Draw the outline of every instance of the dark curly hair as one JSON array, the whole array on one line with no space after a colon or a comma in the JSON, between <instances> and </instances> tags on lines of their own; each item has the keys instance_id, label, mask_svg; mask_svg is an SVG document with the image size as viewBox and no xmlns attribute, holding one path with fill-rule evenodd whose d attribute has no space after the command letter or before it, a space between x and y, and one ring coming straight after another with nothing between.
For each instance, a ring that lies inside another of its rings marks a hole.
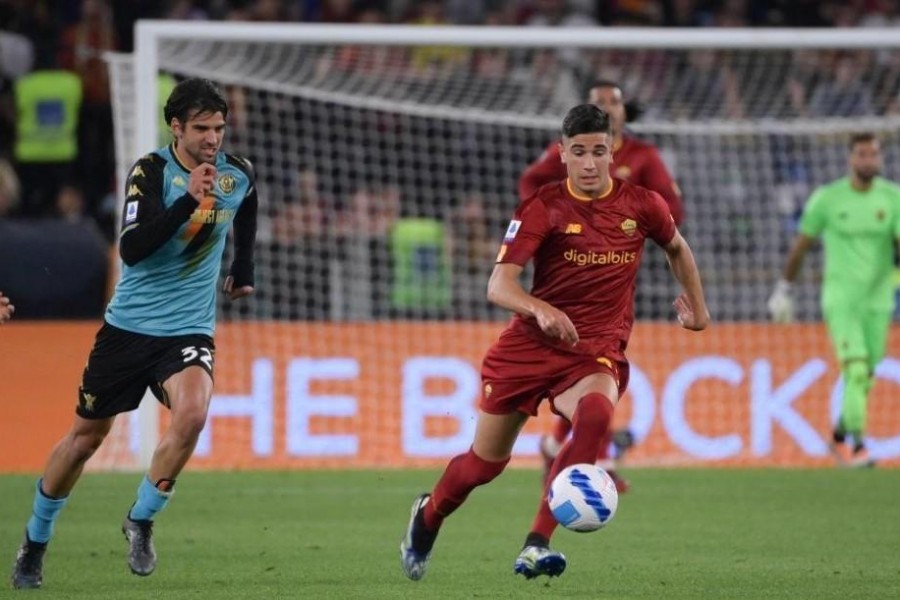
<instances>
[{"instance_id":1,"label":"dark curly hair","mask_svg":"<svg viewBox=\"0 0 900 600\"><path fill-rule=\"evenodd\" d=\"M184 124L194 114L222 112L223 117L227 117L228 105L222 92L212 81L202 78L191 78L182 81L175 86L168 99L164 108L164 116L167 123L171 123L172 119L177 119Z\"/></svg>"}]
</instances>

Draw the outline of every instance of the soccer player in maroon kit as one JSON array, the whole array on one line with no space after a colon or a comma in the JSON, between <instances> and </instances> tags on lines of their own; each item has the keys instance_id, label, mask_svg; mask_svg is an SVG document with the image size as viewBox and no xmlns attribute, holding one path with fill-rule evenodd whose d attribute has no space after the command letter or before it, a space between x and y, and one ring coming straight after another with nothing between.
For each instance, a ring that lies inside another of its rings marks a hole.
<instances>
[{"instance_id":1,"label":"soccer player in maroon kit","mask_svg":"<svg viewBox=\"0 0 900 600\"><path fill-rule=\"evenodd\" d=\"M612 129L614 159L611 166L611 175L656 192L666 201L676 225L681 225L684 213L679 189L662 160L655 146L627 134L624 130L626 119L626 110L621 89L617 83L607 80L598 80L591 85L588 94L588 102L601 108L609 115ZM519 190L520 200L524 200L545 184L563 180L567 177L566 166L560 156L559 143L553 142L536 161L525 170L519 179ZM540 449L544 464L544 478L548 476L552 462L571 430L571 424L565 419L555 418L551 434L543 436L540 443ZM623 479L614 468L615 464L608 454L614 432L611 428L599 442L596 462L611 475L620 493L627 491L629 487L627 480Z\"/></svg>"},{"instance_id":2,"label":"soccer player in maroon kit","mask_svg":"<svg viewBox=\"0 0 900 600\"><path fill-rule=\"evenodd\" d=\"M684 213L680 190L661 158L657 147L630 135L625 131L626 111L622 90L616 82L600 80L593 83L589 89L587 101L603 109L610 117L612 129L614 158L610 171L613 176L656 192L665 200L677 226L682 224ZM520 200L525 200L544 184L564 180L567 176L566 166L561 158L558 141L552 141L536 161L527 167L520 177L518 187Z\"/></svg>"},{"instance_id":3,"label":"soccer player in maroon kit","mask_svg":"<svg viewBox=\"0 0 900 600\"><path fill-rule=\"evenodd\" d=\"M468 451L451 460L432 492L419 495L413 503L409 525L400 546L402 570L412 581L423 577L435 539L444 519L459 507L475 487L490 482L504 470L522 426L546 398L555 412L573 423L573 436L561 449L552 465L550 479L568 465L594 461L597 442L610 427L615 405L628 384L628 364L624 353L631 331L635 281L646 237L664 248L672 271L684 290L673 304L684 329L705 330L709 320L699 274L690 248L678 232L665 201L656 193L610 176L609 167L613 154L613 136L608 115L593 104L582 104L570 110L562 124L561 156L567 167L568 179L544 186L520 204L510 224L488 286L488 299L516 314L485 357L482 368L483 389L474 442ZM565 557L548 546L557 524L549 508L545 488L531 530L513 569L527 578L561 575L567 565ZM534 284L529 294L518 281L527 261L534 260Z\"/></svg>"}]
</instances>

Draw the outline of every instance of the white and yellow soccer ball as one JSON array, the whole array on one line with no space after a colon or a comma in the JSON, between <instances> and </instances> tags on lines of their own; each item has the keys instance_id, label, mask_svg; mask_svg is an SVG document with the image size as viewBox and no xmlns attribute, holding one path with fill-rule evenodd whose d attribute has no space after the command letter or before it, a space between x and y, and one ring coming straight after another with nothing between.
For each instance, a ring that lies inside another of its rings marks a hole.
<instances>
[{"instance_id":1,"label":"white and yellow soccer ball","mask_svg":"<svg viewBox=\"0 0 900 600\"><path fill-rule=\"evenodd\" d=\"M576 532L590 532L603 528L614 518L618 503L618 494L615 483L608 473L601 468L593 464L582 463L569 466L563 470L554 478L548 493L548 503L554 517L563 527Z\"/></svg>"}]
</instances>

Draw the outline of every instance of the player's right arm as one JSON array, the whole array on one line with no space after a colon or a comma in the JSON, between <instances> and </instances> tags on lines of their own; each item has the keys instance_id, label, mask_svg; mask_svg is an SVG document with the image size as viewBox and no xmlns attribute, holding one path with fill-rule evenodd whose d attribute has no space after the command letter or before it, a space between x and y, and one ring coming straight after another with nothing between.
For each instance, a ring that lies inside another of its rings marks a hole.
<instances>
[{"instance_id":1,"label":"player's right arm","mask_svg":"<svg viewBox=\"0 0 900 600\"><path fill-rule=\"evenodd\" d=\"M488 285L487 297L489 301L505 309L526 317L534 318L543 332L551 337L558 338L574 345L578 340L578 334L572 322L564 312L525 291L520 282L520 277L524 267L547 237L552 229L546 208L537 195L533 195L520 204L507 230L491 276Z\"/></svg>"},{"instance_id":2,"label":"player's right arm","mask_svg":"<svg viewBox=\"0 0 900 600\"><path fill-rule=\"evenodd\" d=\"M205 193L212 188L215 169L212 165L202 164L192 171L187 192L166 209L163 198L164 160L157 155L151 154L139 160L132 169L126 184L126 201L119 247L120 256L127 265L132 266L151 255L169 240L191 216Z\"/></svg>"},{"instance_id":3,"label":"player's right arm","mask_svg":"<svg viewBox=\"0 0 900 600\"><path fill-rule=\"evenodd\" d=\"M535 191L544 185L565 179L566 175L556 143L554 143L545 150L540 157L527 167L520 177L518 184L519 199L523 200L533 195Z\"/></svg>"},{"instance_id":4,"label":"player's right arm","mask_svg":"<svg viewBox=\"0 0 900 600\"><path fill-rule=\"evenodd\" d=\"M534 318L542 331L550 337L557 338L573 345L578 342L578 335L575 326L564 312L526 292L520 282L520 277L523 270L522 266L510 263L497 263L489 280L487 297L489 301L501 307L524 316Z\"/></svg>"},{"instance_id":5,"label":"player's right arm","mask_svg":"<svg viewBox=\"0 0 900 600\"><path fill-rule=\"evenodd\" d=\"M15 311L15 307L11 303L10 299L0 292L0 324L4 323L10 319Z\"/></svg>"},{"instance_id":6,"label":"player's right arm","mask_svg":"<svg viewBox=\"0 0 900 600\"><path fill-rule=\"evenodd\" d=\"M792 289L793 283L796 279L805 256L825 227L826 213L821 193L816 191L804 208L798 230L787 256L780 278L767 302L767 307L774 322L790 322L794 320L795 312Z\"/></svg>"}]
</instances>

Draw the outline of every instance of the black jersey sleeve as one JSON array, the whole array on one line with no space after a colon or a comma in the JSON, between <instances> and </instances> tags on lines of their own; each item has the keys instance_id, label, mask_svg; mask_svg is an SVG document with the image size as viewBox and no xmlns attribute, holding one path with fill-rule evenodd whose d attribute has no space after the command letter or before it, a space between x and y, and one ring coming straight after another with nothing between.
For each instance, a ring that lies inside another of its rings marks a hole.
<instances>
[{"instance_id":1,"label":"black jersey sleeve","mask_svg":"<svg viewBox=\"0 0 900 600\"><path fill-rule=\"evenodd\" d=\"M126 199L119 245L119 253L125 264L132 266L151 255L170 239L189 218L200 203L187 192L177 199L170 207L166 208L163 197L164 159L157 154L150 154L138 160L132 168L126 183Z\"/></svg>"},{"instance_id":2,"label":"black jersey sleeve","mask_svg":"<svg viewBox=\"0 0 900 600\"><path fill-rule=\"evenodd\" d=\"M229 161L240 169L249 178L249 188L234 219L234 259L231 266L230 273L234 280L234 287L254 286L254 249L257 227L258 197L253 166L246 158L230 156Z\"/></svg>"}]
</instances>

